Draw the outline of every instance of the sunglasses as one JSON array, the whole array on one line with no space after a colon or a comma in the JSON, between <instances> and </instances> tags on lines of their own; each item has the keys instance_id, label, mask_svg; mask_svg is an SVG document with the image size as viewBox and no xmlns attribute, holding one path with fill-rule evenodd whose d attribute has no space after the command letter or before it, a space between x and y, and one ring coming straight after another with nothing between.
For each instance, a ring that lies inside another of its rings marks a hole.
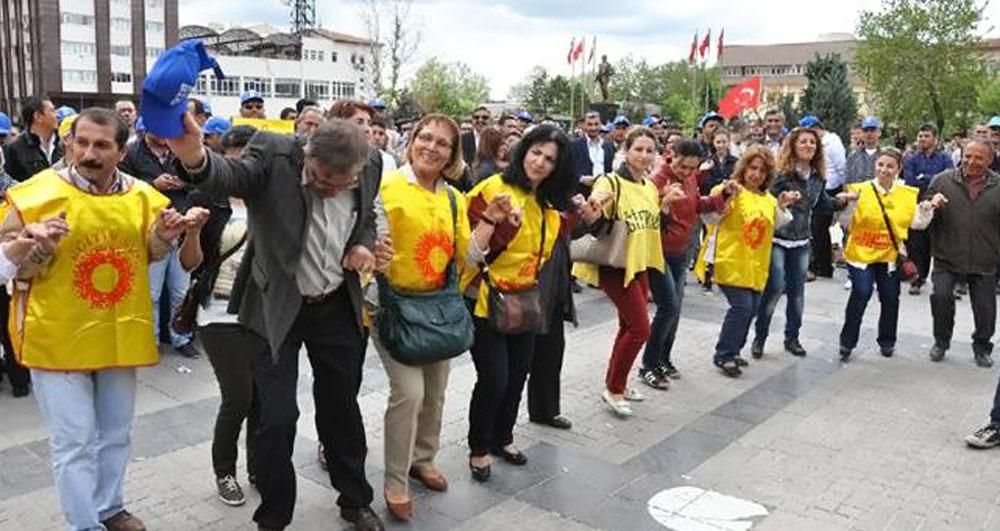
<instances>
[{"instance_id":1,"label":"sunglasses","mask_svg":"<svg viewBox=\"0 0 1000 531\"><path fill-rule=\"evenodd\" d=\"M264 106L263 104L254 104L250 103L252 104L246 104L242 105L242 108L248 110L261 110L265 107Z\"/></svg>"},{"instance_id":2,"label":"sunglasses","mask_svg":"<svg viewBox=\"0 0 1000 531\"><path fill-rule=\"evenodd\" d=\"M487 121L491 118L490 117L489 115L475 115L474 114L473 119L479 121Z\"/></svg>"}]
</instances>

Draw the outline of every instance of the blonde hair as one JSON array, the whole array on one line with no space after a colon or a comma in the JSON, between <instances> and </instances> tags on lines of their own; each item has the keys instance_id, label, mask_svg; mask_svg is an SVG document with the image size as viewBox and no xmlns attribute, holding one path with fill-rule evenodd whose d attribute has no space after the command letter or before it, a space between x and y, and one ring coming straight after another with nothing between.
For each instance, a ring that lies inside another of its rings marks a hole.
<instances>
[{"instance_id":1,"label":"blonde hair","mask_svg":"<svg viewBox=\"0 0 1000 531\"><path fill-rule=\"evenodd\" d=\"M411 134L411 139L407 148L406 155L407 162L412 162L415 140L428 125L435 124L443 125L448 129L452 136L451 152L448 163L442 170L442 175L450 181L457 180L462 174L464 167L462 156L460 129L453 119L443 114L437 113L432 113L424 116L413 128Z\"/></svg>"},{"instance_id":2,"label":"blonde hair","mask_svg":"<svg viewBox=\"0 0 1000 531\"><path fill-rule=\"evenodd\" d=\"M759 158L763 161L766 177L758 191L763 191L769 188L775 172L775 163L771 151L767 148L761 145L754 145L747 148L737 163L731 177L731 179L746 187L745 174L751 164L754 160Z\"/></svg>"},{"instance_id":3,"label":"blonde hair","mask_svg":"<svg viewBox=\"0 0 1000 531\"><path fill-rule=\"evenodd\" d=\"M783 174L789 174L795 171L796 163L795 145L799 137L805 134L812 134L816 141L816 150L810 163L813 173L821 177L825 177L826 171L824 153L820 136L815 130L801 127L795 127L789 134L782 143L781 149L778 157L777 168L778 173Z\"/></svg>"}]
</instances>

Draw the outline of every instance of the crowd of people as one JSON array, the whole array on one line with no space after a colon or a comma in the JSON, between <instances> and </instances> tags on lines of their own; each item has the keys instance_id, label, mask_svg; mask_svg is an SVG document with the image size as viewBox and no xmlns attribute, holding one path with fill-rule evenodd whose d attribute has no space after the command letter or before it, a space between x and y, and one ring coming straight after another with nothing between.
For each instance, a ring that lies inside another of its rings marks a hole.
<instances>
[{"instance_id":1,"label":"crowd of people","mask_svg":"<svg viewBox=\"0 0 1000 531\"><path fill-rule=\"evenodd\" d=\"M49 433L56 490L71 529L141 530L144 524L125 509L123 483L130 450L137 368L157 363L159 342L190 358L207 353L222 394L210 451L219 500L232 506L247 500L237 473L239 432L246 421L246 479L261 493L254 519L260 529L285 529L292 521L297 489L292 457L298 416L297 381L302 346L312 369L318 459L337 492L341 516L361 530L383 529L365 467L368 447L358 397L369 338L384 368L390 389L384 417L384 500L392 518L409 522L415 512L410 479L432 491L447 492L448 481L436 464L451 359L470 351L477 379L468 403L469 474L477 481L490 482L495 457L517 467L529 462L514 434L525 386L530 421L557 429L573 429L559 407L566 324L576 322L574 295L583 283L605 292L617 312L618 326L602 388L593 392L616 418L633 417L632 403L647 399L636 385L663 392L682 375L672 358L690 268L704 289L720 289L728 304L711 361L725 377L739 378L752 364L741 355L752 326L751 359L764 357L773 314L782 295L786 297L783 348L794 357L808 355L800 340L807 282L844 266L849 276L839 355L846 364L854 354L866 305L876 290L880 301L877 346L886 358L894 355L902 282L914 296L930 278L934 344L928 358L939 362L951 346L956 300L968 294L974 313L973 358L978 367L992 367L1000 238L1000 117L993 117L949 153L932 123L921 126L915 144L902 150L880 144L881 122L871 115L859 121L848 146L815 115L788 125L779 110L747 123L707 112L692 137L655 115L639 124L589 111L567 130L524 112L497 117L480 105L468 121L433 113L397 125L389 121L384 101L339 100L326 108L306 99L279 114L294 123L294 135L259 130L211 115L210 105L192 97L176 135L139 115L132 101L77 112L40 96L22 102L20 135L0 116L6 203L0 235L0 276L13 290L0 292L4 367L16 397L34 393ZM990 423L967 439L975 447L1000 446L1000 385ZM267 118L265 97L250 91L241 97L241 117ZM830 241L833 224L842 226L843 241Z\"/></svg>"}]
</instances>

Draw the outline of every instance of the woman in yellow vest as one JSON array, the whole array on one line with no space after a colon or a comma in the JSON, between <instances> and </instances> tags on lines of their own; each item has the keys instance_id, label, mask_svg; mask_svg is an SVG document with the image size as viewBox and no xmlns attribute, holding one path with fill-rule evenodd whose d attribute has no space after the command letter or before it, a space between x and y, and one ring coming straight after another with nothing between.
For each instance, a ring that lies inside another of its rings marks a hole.
<instances>
[{"instance_id":1,"label":"woman in yellow vest","mask_svg":"<svg viewBox=\"0 0 1000 531\"><path fill-rule=\"evenodd\" d=\"M387 226L379 228L379 234L391 238L395 253L388 266L386 277L393 289L408 293L426 293L447 288L449 263L454 262L458 273L466 265L470 232L464 196L449 185L448 181L461 173L463 167L458 127L452 119L440 114L428 114L415 126L407 154L407 164L387 174L380 184L380 198ZM384 495L389 512L398 520L407 521L412 518L412 505L408 488L408 476L415 478L431 491L446 491L448 483L434 462L439 446L442 412L450 367L449 359L417 365L405 364L396 359L378 336L376 327L372 327L374 343L389 378L390 392L384 423L385 478Z\"/></svg>"},{"instance_id":2,"label":"woman in yellow vest","mask_svg":"<svg viewBox=\"0 0 1000 531\"><path fill-rule=\"evenodd\" d=\"M882 356L889 357L893 356L896 339L899 307L900 279L896 266L896 261L907 237L909 228L921 230L930 225L937 202L928 200L918 204L919 189L904 184L899 177L902 166L902 155L899 150L889 148L881 151L875 165L875 178L869 181L847 185L847 190L839 195L850 202L849 207L841 213L840 220L843 227L850 230L844 253L851 282L851 291L845 313L845 321L840 334L840 358L846 362L857 345L861 323L868 302L877 287L881 307L877 340ZM891 232L886 223L886 217L892 223Z\"/></svg>"},{"instance_id":3,"label":"woman in yellow vest","mask_svg":"<svg viewBox=\"0 0 1000 531\"><path fill-rule=\"evenodd\" d=\"M702 246L695 270L699 280L704 281L708 268L712 267L712 278L724 294L729 304L715 349L714 363L727 377L738 377L743 373L739 367L749 365L740 355L763 290L767 282L771 256L772 238L775 229L789 222L792 218L786 207L800 197L797 191L784 191L777 200L768 191L774 172L774 161L770 151L762 146L751 146L737 163L731 179L740 185L740 191L730 199L724 213L706 213L701 216L708 226L706 243ZM712 190L711 194L721 194L726 184L722 182Z\"/></svg>"},{"instance_id":4,"label":"woman in yellow vest","mask_svg":"<svg viewBox=\"0 0 1000 531\"><path fill-rule=\"evenodd\" d=\"M474 227L471 254L480 259L479 268L469 268L463 276L463 286L472 299L475 339L471 350L477 376L470 403L468 444L470 448L470 467L474 480L487 481L491 474L491 453L514 465L524 465L528 458L514 445L513 430L525 381L531 365L536 329L514 334L501 332L495 321L498 316L490 314L488 299L490 289L511 293L537 288L539 271L551 255L560 227L559 210L568 210L570 194L576 184L572 168L569 141L563 133L553 126L541 125L527 133L511 154L511 163L505 170L478 183L468 194L470 225Z\"/></svg>"},{"instance_id":5,"label":"woman in yellow vest","mask_svg":"<svg viewBox=\"0 0 1000 531\"><path fill-rule=\"evenodd\" d=\"M660 236L660 213L668 213L670 203L684 196L679 183L666 189L662 201L656 185L648 178L656 153L656 140L651 130L645 127L636 127L628 135L624 142L625 161L615 173L599 177L595 181L589 201L582 206L581 213L584 223L591 224L602 218L609 220L615 219L625 221L628 228L625 269L576 263L573 272L576 277L592 285L598 285L614 303L618 311L619 327L608 365L602 399L616 415L626 417L634 414L628 401L641 401L644 397L634 389L627 388L627 379L635 358L650 334L650 320L648 312L648 285L647 270L654 269L663 272L664 262Z\"/></svg>"}]
</instances>

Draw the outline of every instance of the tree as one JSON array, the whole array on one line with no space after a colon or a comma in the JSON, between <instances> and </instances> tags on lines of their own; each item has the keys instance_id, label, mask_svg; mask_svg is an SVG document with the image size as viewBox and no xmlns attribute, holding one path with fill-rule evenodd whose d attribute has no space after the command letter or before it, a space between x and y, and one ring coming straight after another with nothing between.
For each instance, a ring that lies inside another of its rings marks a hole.
<instances>
[{"instance_id":1,"label":"tree","mask_svg":"<svg viewBox=\"0 0 1000 531\"><path fill-rule=\"evenodd\" d=\"M706 83L716 88L710 92L709 108L713 108L720 88L719 73L717 68L700 69L692 70L686 61L677 61L656 65L649 65L644 59L638 60L631 56L626 56L615 64L616 75L611 82L611 100L623 103L623 108L636 109L636 114L630 117L634 120L641 120L648 104L659 106L663 115L682 127L693 126L705 111Z\"/></svg>"},{"instance_id":2,"label":"tree","mask_svg":"<svg viewBox=\"0 0 1000 531\"><path fill-rule=\"evenodd\" d=\"M855 60L859 73L867 79L885 121L895 121L909 131L914 131L921 122L932 121L944 132L946 124L962 121L967 112L976 107L976 85L982 78L983 64L977 48L980 42L977 31L986 4L979 5L976 0L884 0L880 12L863 11L858 22L859 43Z\"/></svg>"},{"instance_id":3,"label":"tree","mask_svg":"<svg viewBox=\"0 0 1000 531\"><path fill-rule=\"evenodd\" d=\"M797 124L800 118L799 110L795 103L795 99L793 95L789 94L783 94L778 101L778 108L782 113L784 117L786 126L790 128Z\"/></svg>"},{"instance_id":4,"label":"tree","mask_svg":"<svg viewBox=\"0 0 1000 531\"><path fill-rule=\"evenodd\" d=\"M535 66L528 77L521 83L512 87L509 95L512 100L521 102L527 110L537 114L546 115L562 114L569 115L571 107L575 114L582 114L581 101L584 102L584 110L589 102L589 95L582 94L584 89L581 79L571 80L562 75L550 76L547 70L540 66Z\"/></svg>"},{"instance_id":5,"label":"tree","mask_svg":"<svg viewBox=\"0 0 1000 531\"><path fill-rule=\"evenodd\" d=\"M857 118L857 101L848 79L848 68L838 54L831 53L824 56L817 56L806 65L806 75L808 83L800 102L803 113L815 115L821 119L827 129L836 133L842 138L846 138L853 123ZM791 120L790 116L785 118Z\"/></svg>"},{"instance_id":6,"label":"tree","mask_svg":"<svg viewBox=\"0 0 1000 531\"><path fill-rule=\"evenodd\" d=\"M982 116L991 117L996 115L1000 115L1000 75L995 76L987 83L980 85L978 92L978 109Z\"/></svg>"},{"instance_id":7,"label":"tree","mask_svg":"<svg viewBox=\"0 0 1000 531\"><path fill-rule=\"evenodd\" d=\"M453 116L466 116L478 105L488 97L489 91L487 80L483 75L474 72L465 64L460 62L444 63L435 57L431 57L415 73L409 84L409 91L414 101L425 112L438 112Z\"/></svg>"},{"instance_id":8,"label":"tree","mask_svg":"<svg viewBox=\"0 0 1000 531\"><path fill-rule=\"evenodd\" d=\"M387 97L390 108L394 109L398 106L401 72L414 58L421 39L421 34L411 20L410 11L412 0L362 0L361 16L370 42L370 52L372 57L371 74L376 92ZM382 27L389 28L386 36L387 42L382 42ZM389 85L383 85L387 74Z\"/></svg>"}]
</instances>

